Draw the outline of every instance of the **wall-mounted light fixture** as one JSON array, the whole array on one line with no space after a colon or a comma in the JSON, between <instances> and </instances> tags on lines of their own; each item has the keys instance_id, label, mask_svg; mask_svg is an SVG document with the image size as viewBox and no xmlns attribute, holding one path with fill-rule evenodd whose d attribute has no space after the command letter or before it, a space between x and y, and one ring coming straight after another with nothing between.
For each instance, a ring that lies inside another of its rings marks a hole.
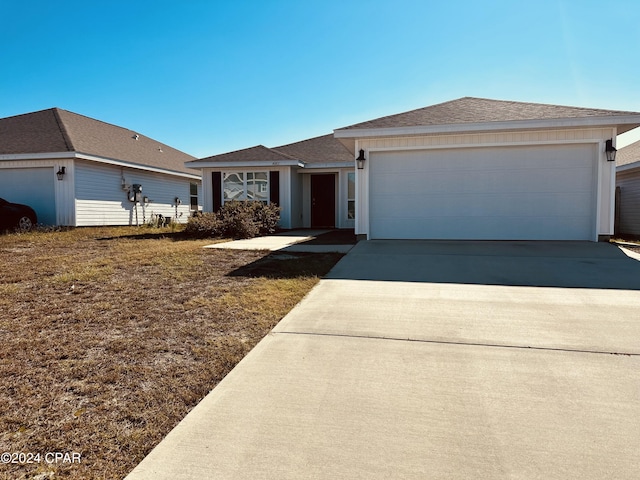
<instances>
[{"instance_id":1,"label":"wall-mounted light fixture","mask_svg":"<svg viewBox=\"0 0 640 480\"><path fill-rule=\"evenodd\" d=\"M56 171L57 179L60 181L62 181L66 172L66 170L65 166L61 166L57 172Z\"/></svg>"},{"instance_id":2,"label":"wall-mounted light fixture","mask_svg":"<svg viewBox=\"0 0 640 480\"><path fill-rule=\"evenodd\" d=\"M365 156L364 151L363 149L360 149L358 158L356 160L357 164L357 168L361 170L365 167L364 166L366 160Z\"/></svg>"},{"instance_id":3,"label":"wall-mounted light fixture","mask_svg":"<svg viewBox=\"0 0 640 480\"><path fill-rule=\"evenodd\" d=\"M610 139L606 141L605 148L605 152L607 160L611 162L615 161L616 157L616 154L617 150L613 145L612 139Z\"/></svg>"}]
</instances>

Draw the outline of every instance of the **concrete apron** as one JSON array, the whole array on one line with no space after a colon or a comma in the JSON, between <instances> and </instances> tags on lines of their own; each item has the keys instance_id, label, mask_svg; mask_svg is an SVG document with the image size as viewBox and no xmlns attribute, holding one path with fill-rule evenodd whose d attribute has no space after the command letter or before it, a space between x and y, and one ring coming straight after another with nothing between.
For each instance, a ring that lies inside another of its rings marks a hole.
<instances>
[{"instance_id":1,"label":"concrete apron","mask_svg":"<svg viewBox=\"0 0 640 480\"><path fill-rule=\"evenodd\" d=\"M640 264L610 245L531 242L366 242L358 244L310 294L207 396L127 478L133 479L242 478L455 478L635 478L640 464L640 341L638 276Z\"/></svg>"}]
</instances>

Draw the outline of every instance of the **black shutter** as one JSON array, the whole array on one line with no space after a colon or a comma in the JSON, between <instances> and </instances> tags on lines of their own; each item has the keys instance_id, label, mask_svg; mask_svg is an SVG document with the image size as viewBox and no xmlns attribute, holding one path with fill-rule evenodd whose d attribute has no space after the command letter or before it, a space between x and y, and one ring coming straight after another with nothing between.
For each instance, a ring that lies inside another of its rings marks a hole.
<instances>
[{"instance_id":1,"label":"black shutter","mask_svg":"<svg viewBox=\"0 0 640 480\"><path fill-rule=\"evenodd\" d=\"M280 203L279 182L279 171L270 171L269 174L270 199L270 203L278 204Z\"/></svg>"},{"instance_id":2,"label":"black shutter","mask_svg":"<svg viewBox=\"0 0 640 480\"><path fill-rule=\"evenodd\" d=\"M222 177L221 172L212 172L212 181L213 203L213 212L219 211L222 205Z\"/></svg>"}]
</instances>

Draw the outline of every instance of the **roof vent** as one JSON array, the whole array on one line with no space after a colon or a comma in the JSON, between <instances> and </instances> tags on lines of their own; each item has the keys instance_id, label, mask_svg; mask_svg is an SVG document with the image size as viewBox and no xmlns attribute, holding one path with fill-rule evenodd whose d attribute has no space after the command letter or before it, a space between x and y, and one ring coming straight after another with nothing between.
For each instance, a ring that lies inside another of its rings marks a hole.
<instances>
[{"instance_id":1,"label":"roof vent","mask_svg":"<svg viewBox=\"0 0 640 480\"><path fill-rule=\"evenodd\" d=\"M136 140L139 140L139 136L138 134L134 134L132 138Z\"/></svg>"},{"instance_id":2,"label":"roof vent","mask_svg":"<svg viewBox=\"0 0 640 480\"><path fill-rule=\"evenodd\" d=\"M162 153L163 151L161 147L158 147L158 151Z\"/></svg>"}]
</instances>

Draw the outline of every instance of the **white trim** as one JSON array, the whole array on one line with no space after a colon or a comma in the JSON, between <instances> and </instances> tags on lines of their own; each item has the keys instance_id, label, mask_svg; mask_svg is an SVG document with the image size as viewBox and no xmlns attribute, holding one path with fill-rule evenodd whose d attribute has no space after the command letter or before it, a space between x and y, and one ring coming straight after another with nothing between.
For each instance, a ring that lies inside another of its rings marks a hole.
<instances>
[{"instance_id":1,"label":"white trim","mask_svg":"<svg viewBox=\"0 0 640 480\"><path fill-rule=\"evenodd\" d=\"M476 142L465 144L426 145L379 147L370 147L365 150L366 160L364 169L359 171L365 176L367 185L362 199L357 197L363 207L361 211L356 203L356 234L365 233L370 240L369 198L370 180L368 166L371 152L422 150L446 150L464 148L492 148L526 146L564 145L581 144L592 145L597 148L596 185L597 191L596 196L595 215L596 215L593 233L593 241L598 241L598 237L601 233L601 224L602 186L601 182L602 168L601 163L609 163L604 156L604 141L600 138L590 138L586 139L533 141L531 140L511 142L507 141L482 143ZM362 221L358 219L358 211L363 213ZM360 183L356 178L357 189ZM615 217L610 215L611 219Z\"/></svg>"},{"instance_id":2,"label":"white trim","mask_svg":"<svg viewBox=\"0 0 640 480\"><path fill-rule=\"evenodd\" d=\"M244 168L261 167L266 168L282 166L295 166L303 168L306 165L296 160L284 160L280 161L259 161L237 162L199 162L197 161L185 162L185 167L195 169L211 168L215 169L224 168L235 168L240 169Z\"/></svg>"},{"instance_id":3,"label":"white trim","mask_svg":"<svg viewBox=\"0 0 640 480\"><path fill-rule=\"evenodd\" d=\"M596 203L595 207L596 211L595 224L595 238L591 239L597 242L601 229L602 220L601 215L601 210L603 198L602 187L602 180L601 182L603 166L602 165L606 160L604 153L605 140L601 140L597 145L596 160L596 170L595 174L596 190Z\"/></svg>"},{"instance_id":4,"label":"white trim","mask_svg":"<svg viewBox=\"0 0 640 480\"><path fill-rule=\"evenodd\" d=\"M615 231L615 199L616 179L616 175L615 162L606 161L607 166L609 170L610 178L610 186L609 184L610 191L610 195L609 202L614 207L610 209L609 218L609 228L607 234L614 235ZM614 148L616 145L617 133L615 129L614 129L612 137L613 144ZM605 155L606 158L606 152Z\"/></svg>"},{"instance_id":5,"label":"white trim","mask_svg":"<svg viewBox=\"0 0 640 480\"><path fill-rule=\"evenodd\" d=\"M9 161L13 160L17 161L28 160L35 160L58 159L66 159L75 157L75 152L57 152L55 153L44 153L22 154L0 154L0 161Z\"/></svg>"},{"instance_id":6,"label":"white trim","mask_svg":"<svg viewBox=\"0 0 640 480\"><path fill-rule=\"evenodd\" d=\"M209 162L205 163L191 162L186 162L185 166L192 169L215 168L242 168L261 167L268 168L282 166L295 166L300 168L309 170L333 168L350 168L353 164L349 162L312 163L304 163L300 161L292 160L294 161L258 161L236 162Z\"/></svg>"},{"instance_id":7,"label":"white trim","mask_svg":"<svg viewBox=\"0 0 640 480\"><path fill-rule=\"evenodd\" d=\"M340 168L338 169L351 168L355 168L354 163L352 162L334 162L332 163L312 163L314 164L308 163L304 164L303 168L306 170L327 169L333 169Z\"/></svg>"},{"instance_id":8,"label":"white trim","mask_svg":"<svg viewBox=\"0 0 640 480\"><path fill-rule=\"evenodd\" d=\"M366 151L376 152L377 151L423 150L428 150L465 148L469 148L513 146L529 146L552 145L581 144L586 144L590 143L597 144L602 142L602 138L594 138L587 139L559 140L531 141L533 140L517 141L491 142L484 143L479 142L460 144L423 145L407 146L373 147L369 147Z\"/></svg>"},{"instance_id":9,"label":"white trim","mask_svg":"<svg viewBox=\"0 0 640 480\"><path fill-rule=\"evenodd\" d=\"M106 164L114 165L165 174L179 176L192 179L201 179L201 175L185 173L166 169L139 164L131 163L125 161L96 156L79 152L50 152L52 153L14 154L6 154L0 155L0 161L18 161L29 160L64 159L75 158L85 160L93 161Z\"/></svg>"},{"instance_id":10,"label":"white trim","mask_svg":"<svg viewBox=\"0 0 640 480\"><path fill-rule=\"evenodd\" d=\"M622 125L629 125L640 126L640 115L623 115L625 116L564 118L544 120L528 120L493 122L470 123L460 124L448 124L424 126L378 128L351 128L334 130L334 138L361 138L433 134L438 133L452 133L504 131L539 129L551 129L581 127L602 127Z\"/></svg>"}]
</instances>

